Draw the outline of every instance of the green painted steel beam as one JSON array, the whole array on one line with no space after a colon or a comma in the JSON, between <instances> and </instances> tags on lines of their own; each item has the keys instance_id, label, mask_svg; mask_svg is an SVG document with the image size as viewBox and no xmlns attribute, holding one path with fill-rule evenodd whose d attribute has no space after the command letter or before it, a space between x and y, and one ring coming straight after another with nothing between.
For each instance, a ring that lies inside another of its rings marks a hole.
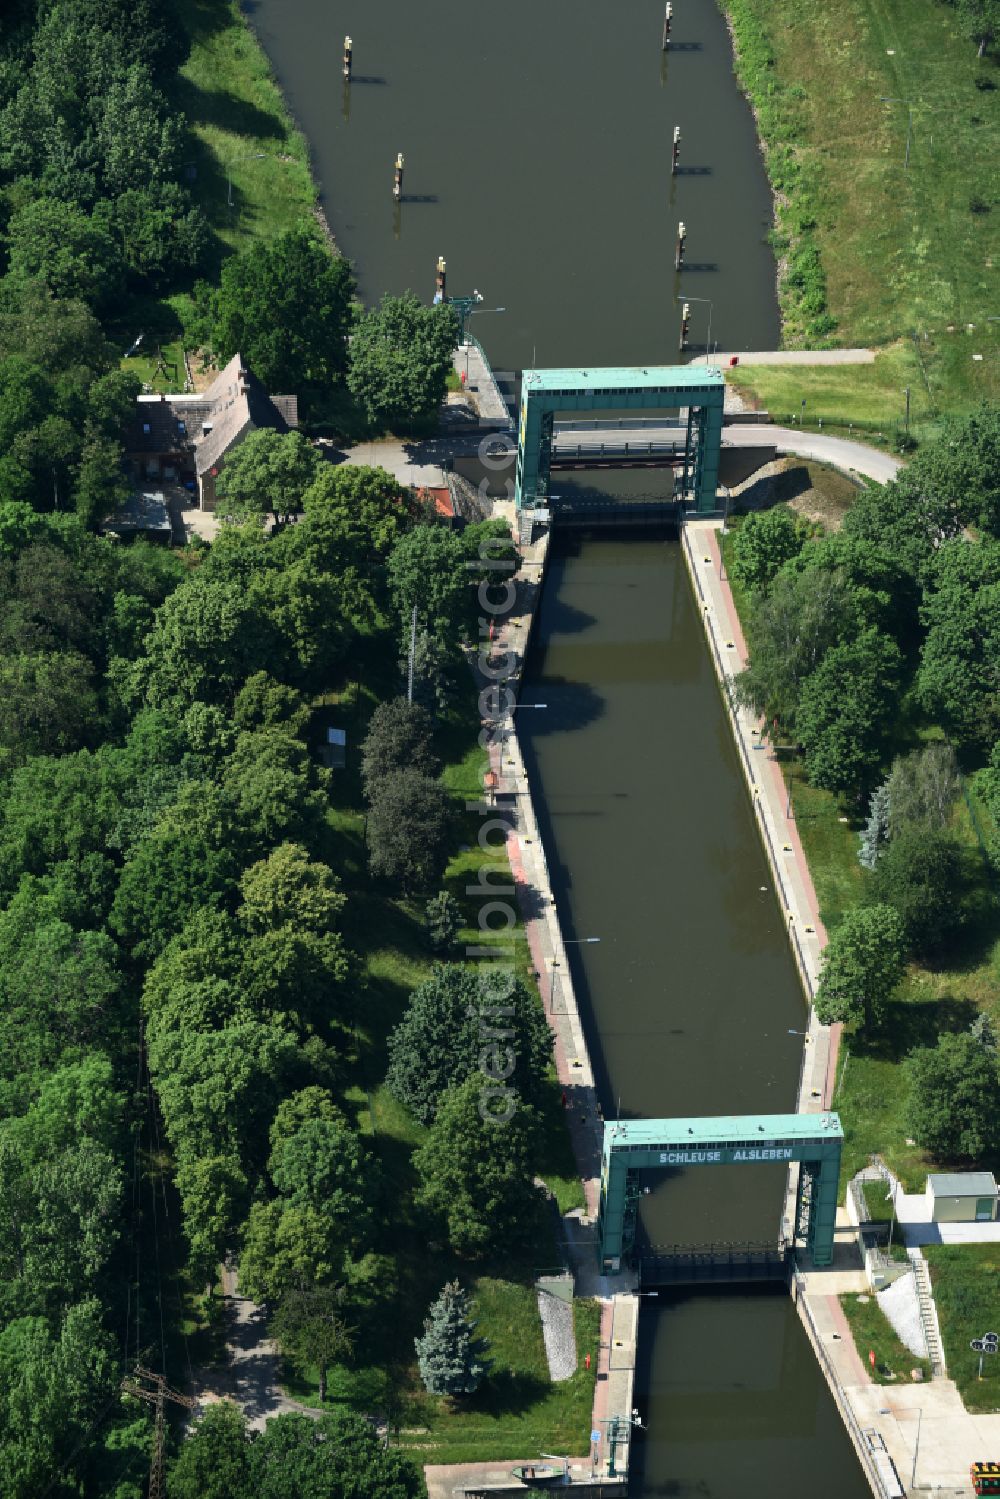
<instances>
[{"instance_id":1,"label":"green painted steel beam","mask_svg":"<svg viewBox=\"0 0 1000 1499\"><path fill-rule=\"evenodd\" d=\"M656 409L689 409L694 416L698 437L694 468L695 482L684 498L700 513L715 511L725 390L721 369L704 366L671 366L574 368L527 371L523 373L516 475L515 500L518 509L533 507L548 496L551 425L554 414L608 410L646 412ZM689 469L685 462L685 481L689 481Z\"/></svg>"},{"instance_id":2,"label":"green painted steel beam","mask_svg":"<svg viewBox=\"0 0 1000 1499\"><path fill-rule=\"evenodd\" d=\"M599 1216L599 1261L603 1270L616 1271L631 1249L634 1232L637 1175L640 1170L714 1165L742 1165L805 1162L813 1178L807 1243L816 1265L832 1264L839 1173L844 1136L839 1117L832 1113L702 1117L606 1122L604 1129Z\"/></svg>"}]
</instances>

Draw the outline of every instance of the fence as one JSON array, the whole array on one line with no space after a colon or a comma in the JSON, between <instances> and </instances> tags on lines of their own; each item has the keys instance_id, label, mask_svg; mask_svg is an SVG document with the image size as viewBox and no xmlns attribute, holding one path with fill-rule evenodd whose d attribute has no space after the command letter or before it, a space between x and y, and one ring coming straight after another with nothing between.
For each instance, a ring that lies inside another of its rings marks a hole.
<instances>
[{"instance_id":1,"label":"fence","mask_svg":"<svg viewBox=\"0 0 1000 1499\"><path fill-rule=\"evenodd\" d=\"M856 1417L824 1345L805 1295L805 1281L797 1268L793 1268L791 1283L792 1297L856 1451L876 1499L894 1499L894 1493L876 1462L871 1446ZM900 1487L895 1493L903 1493Z\"/></svg>"}]
</instances>

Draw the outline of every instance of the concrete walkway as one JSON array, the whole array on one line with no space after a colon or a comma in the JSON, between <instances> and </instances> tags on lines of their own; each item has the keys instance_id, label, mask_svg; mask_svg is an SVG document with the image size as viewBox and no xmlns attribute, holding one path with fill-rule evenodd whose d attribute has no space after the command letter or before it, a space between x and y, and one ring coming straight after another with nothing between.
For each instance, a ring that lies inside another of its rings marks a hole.
<instances>
[{"instance_id":1,"label":"concrete walkway","mask_svg":"<svg viewBox=\"0 0 1000 1499\"><path fill-rule=\"evenodd\" d=\"M225 1368L196 1371L194 1394L203 1405L228 1398L241 1408L251 1430L262 1430L269 1418L293 1412L317 1418L322 1412L287 1398L280 1385L281 1357L276 1344L267 1336L265 1312L249 1298L238 1293L236 1269L226 1266L223 1271L222 1286L226 1307L226 1344L227 1362Z\"/></svg>"},{"instance_id":2,"label":"concrete walkway","mask_svg":"<svg viewBox=\"0 0 1000 1499\"><path fill-rule=\"evenodd\" d=\"M801 366L861 365L874 363L877 355L877 350L861 348L852 349L749 351L715 352L711 356L701 354L691 361L695 364L727 367L735 359L742 365L776 365Z\"/></svg>"}]
</instances>

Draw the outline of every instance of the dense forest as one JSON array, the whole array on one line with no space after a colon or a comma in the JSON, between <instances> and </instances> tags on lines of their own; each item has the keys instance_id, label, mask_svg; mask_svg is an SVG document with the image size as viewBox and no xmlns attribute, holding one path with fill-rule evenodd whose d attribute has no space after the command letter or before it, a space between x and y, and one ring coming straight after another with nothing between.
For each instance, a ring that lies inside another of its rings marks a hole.
<instances>
[{"instance_id":1,"label":"dense forest","mask_svg":"<svg viewBox=\"0 0 1000 1499\"><path fill-rule=\"evenodd\" d=\"M316 755L315 709L371 663L391 699L419 578L424 600L417 642L417 690L444 723L467 674L461 644L473 631L480 526L455 536L380 470L333 471L301 436L248 440L221 483L229 522L211 547L122 546L96 535L99 520L129 494L122 438L140 383L122 367L140 307L184 288L208 353L242 348L265 379L310 396L348 378L347 331L360 316L354 396L373 420L426 421L440 400L456 331L452 312L401 297L360 315L349 265L331 256L310 223L226 261L189 189L187 124L169 102L187 42L170 0L11 0L0 29L0 948L0 1495L7 1499L86 1494L136 1499L147 1489L150 1411L121 1393L122 1375L138 1363L191 1380L185 1325L227 1252L240 1257L243 1282L270 1305L286 1345L321 1363L361 1334L373 1306L395 1298L390 1199L345 1098L345 1060L365 992L360 959L348 941L343 847L329 815L331 775ZM247 1444L240 1422L229 1431L232 1469L213 1446L228 1418L211 1423L170 1478L172 1494L355 1494L418 1495L423 1482L408 1460L383 1451L367 1421L348 1415L276 1426L268 1440ZM433 894L458 835L453 799L439 783L431 716L404 703L370 751L385 772L370 789L372 874L389 890ZM522 1200L533 1196L530 1151L516 1165ZM327 309L302 331L301 300ZM411 759L413 733L426 739L421 771ZM264 533L269 511L300 520Z\"/></svg>"}]
</instances>

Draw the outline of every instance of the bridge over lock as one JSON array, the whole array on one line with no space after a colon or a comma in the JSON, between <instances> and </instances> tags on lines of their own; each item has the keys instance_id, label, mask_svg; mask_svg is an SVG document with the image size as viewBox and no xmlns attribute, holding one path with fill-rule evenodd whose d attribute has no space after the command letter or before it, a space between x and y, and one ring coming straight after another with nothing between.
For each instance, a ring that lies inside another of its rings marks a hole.
<instances>
[{"instance_id":1,"label":"bridge over lock","mask_svg":"<svg viewBox=\"0 0 1000 1499\"><path fill-rule=\"evenodd\" d=\"M836 1113L631 1120L604 1124L598 1229L599 1259L602 1273L615 1274L634 1261L644 1285L691 1284L706 1281L773 1279L786 1274L786 1260L800 1235L816 1267L829 1266L832 1262L843 1131ZM747 1166L783 1162L796 1171L794 1220L790 1238L776 1237L775 1241L692 1245L652 1245L637 1252L636 1243L642 1172L719 1165Z\"/></svg>"}]
</instances>

